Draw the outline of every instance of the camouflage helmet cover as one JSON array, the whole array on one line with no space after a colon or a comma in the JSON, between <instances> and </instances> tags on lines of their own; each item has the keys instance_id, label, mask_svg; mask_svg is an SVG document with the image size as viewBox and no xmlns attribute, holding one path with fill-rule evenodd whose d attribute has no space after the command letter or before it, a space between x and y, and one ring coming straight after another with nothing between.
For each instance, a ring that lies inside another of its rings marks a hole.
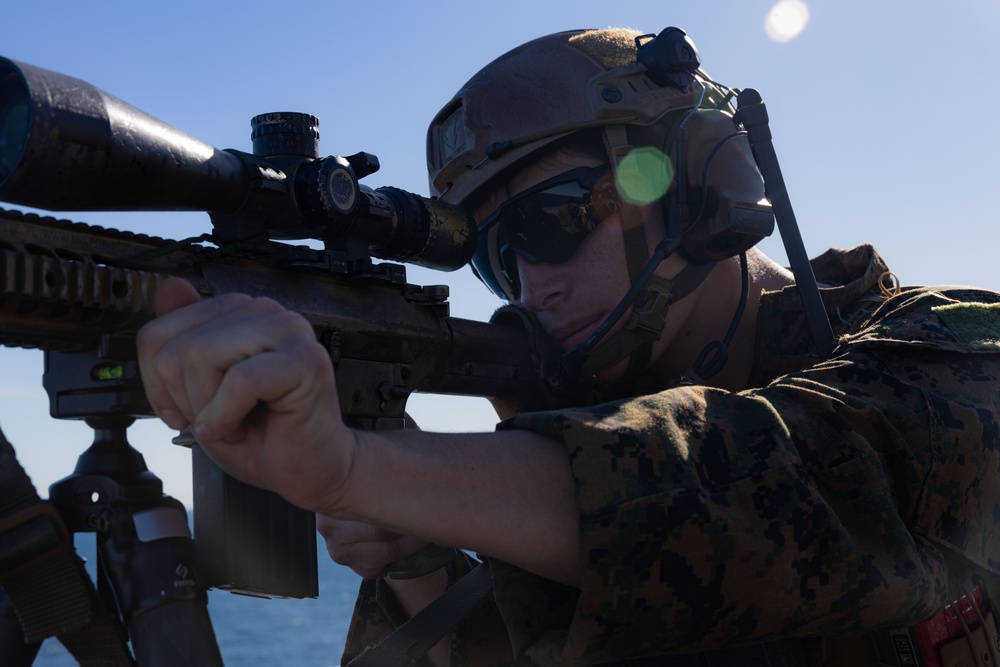
<instances>
[{"instance_id":1,"label":"camouflage helmet cover","mask_svg":"<svg viewBox=\"0 0 1000 667\"><path fill-rule=\"evenodd\" d=\"M726 93L700 73L692 84L683 88L657 85L647 75L646 67L636 61L639 31L622 29L565 31L536 39L505 53L475 74L436 116L428 129L427 152L431 195L455 205L465 205L479 189L528 156L573 133L584 129L617 125L652 125L670 111L701 106L724 106Z\"/></svg>"}]
</instances>

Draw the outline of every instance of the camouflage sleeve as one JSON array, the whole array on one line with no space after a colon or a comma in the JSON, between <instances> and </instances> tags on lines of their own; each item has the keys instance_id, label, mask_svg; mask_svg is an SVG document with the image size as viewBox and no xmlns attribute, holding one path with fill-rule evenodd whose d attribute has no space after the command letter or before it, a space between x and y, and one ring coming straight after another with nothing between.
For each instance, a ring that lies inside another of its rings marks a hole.
<instances>
[{"instance_id":1,"label":"camouflage sleeve","mask_svg":"<svg viewBox=\"0 0 1000 667\"><path fill-rule=\"evenodd\" d=\"M390 590L377 579L364 579L361 584L353 612L341 660L341 665L347 665L368 647L376 644L391 633L406 620L406 616L397 600Z\"/></svg>"},{"instance_id":2,"label":"camouflage sleeve","mask_svg":"<svg viewBox=\"0 0 1000 667\"><path fill-rule=\"evenodd\" d=\"M930 617L949 601L944 548L997 572L998 535L996 531L1000 464L998 354L897 345L880 336L876 343L861 341L839 358L779 379L765 388L734 393L703 387L685 387L592 408L520 415L501 427L529 429L566 443L581 511L580 536L586 571L574 608L540 628L549 608L565 591L538 595L542 583L505 586L505 577L533 579L515 568L498 568L497 601L515 644L536 664L592 664L631 657L693 651L792 636L857 634L890 625L907 625ZM532 619L527 635L516 619Z\"/></svg>"}]
</instances>

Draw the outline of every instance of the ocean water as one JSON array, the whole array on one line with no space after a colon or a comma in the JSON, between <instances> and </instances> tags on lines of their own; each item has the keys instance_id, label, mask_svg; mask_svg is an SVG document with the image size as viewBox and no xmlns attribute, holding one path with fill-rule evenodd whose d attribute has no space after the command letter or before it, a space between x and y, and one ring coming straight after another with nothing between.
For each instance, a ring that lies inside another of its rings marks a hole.
<instances>
[{"instance_id":1,"label":"ocean water","mask_svg":"<svg viewBox=\"0 0 1000 667\"><path fill-rule=\"evenodd\" d=\"M318 542L319 598L306 600L260 599L213 590L209 592L209 613L226 667L266 666L271 667L338 667L360 580L351 570L333 563L328 556L321 538ZM45 641L34 663L34 667L72 667L78 664L56 639ZM94 535L79 534L74 537L78 553L88 560L88 569L94 562Z\"/></svg>"}]
</instances>

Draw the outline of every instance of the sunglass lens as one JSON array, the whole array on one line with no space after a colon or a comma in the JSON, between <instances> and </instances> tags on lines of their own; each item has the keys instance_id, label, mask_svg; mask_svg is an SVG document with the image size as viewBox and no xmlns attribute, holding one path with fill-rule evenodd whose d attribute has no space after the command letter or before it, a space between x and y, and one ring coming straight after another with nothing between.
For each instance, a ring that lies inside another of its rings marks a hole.
<instances>
[{"instance_id":1,"label":"sunglass lens","mask_svg":"<svg viewBox=\"0 0 1000 667\"><path fill-rule=\"evenodd\" d=\"M560 185L561 192L547 191L512 203L511 208L503 212L498 240L502 246L510 246L531 261L558 264L569 260L595 225L587 209L589 193L573 183L575 187L571 191Z\"/></svg>"},{"instance_id":2,"label":"sunglass lens","mask_svg":"<svg viewBox=\"0 0 1000 667\"><path fill-rule=\"evenodd\" d=\"M608 171L609 165L596 168L579 168L529 190L506 202L482 224L479 250L473 260L475 267L488 286L496 292L495 286L501 286L506 298L512 298L511 291L517 292L517 277L516 255L520 255L531 262L558 264L569 261L588 235L612 210L606 210L608 206L594 206L591 185ZM609 198L607 193L602 193L601 202ZM503 277L492 273L498 267Z\"/></svg>"}]
</instances>

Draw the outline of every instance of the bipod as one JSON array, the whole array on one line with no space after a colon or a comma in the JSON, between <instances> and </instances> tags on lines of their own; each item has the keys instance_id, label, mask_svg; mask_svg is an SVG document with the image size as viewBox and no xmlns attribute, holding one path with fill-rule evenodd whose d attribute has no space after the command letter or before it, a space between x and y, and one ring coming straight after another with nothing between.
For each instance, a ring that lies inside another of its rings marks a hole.
<instances>
[{"instance_id":1,"label":"bipod","mask_svg":"<svg viewBox=\"0 0 1000 667\"><path fill-rule=\"evenodd\" d=\"M142 667L164 665L223 665L207 609L207 595L197 578L195 545L189 530L185 508L178 500L162 494L162 482L146 468L143 458L126 440L126 429L133 417L106 416L86 419L95 432L95 443L81 455L74 474L50 487L50 498L73 532L95 532L97 541L97 568L98 594L109 608L116 609L128 635L136 661Z\"/></svg>"},{"instance_id":2,"label":"bipod","mask_svg":"<svg viewBox=\"0 0 1000 667\"><path fill-rule=\"evenodd\" d=\"M46 352L46 370L43 382L50 396L50 412L54 418L83 419L94 431L94 442L78 459L74 473L50 486L50 503L70 533L95 533L97 545L96 605L102 608L94 616L110 615L121 640L127 636L138 667L219 667L223 664L207 609L207 593L197 573L195 546L188 527L186 510L180 502L162 493L162 481L149 471L141 454L130 445L125 434L136 417L152 414L141 388L131 337L105 336L97 352ZM56 633L82 665L115 665L131 663L130 657L101 658L92 647L84 646L81 654ZM17 667L31 665L38 648L9 654L23 656ZM12 617L0 608L0 642L11 634L4 625ZM4 583L22 622L21 603ZM0 645L0 653L7 655L4 645Z\"/></svg>"}]
</instances>

